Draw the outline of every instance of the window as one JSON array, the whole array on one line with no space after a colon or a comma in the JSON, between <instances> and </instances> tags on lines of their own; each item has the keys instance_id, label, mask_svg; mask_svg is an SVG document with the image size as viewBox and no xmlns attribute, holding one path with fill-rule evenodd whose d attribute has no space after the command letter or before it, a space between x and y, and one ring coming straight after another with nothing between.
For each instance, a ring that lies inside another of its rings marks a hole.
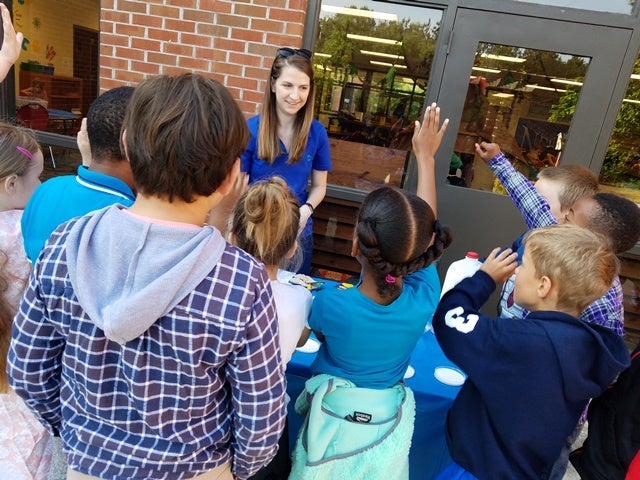
<instances>
[{"instance_id":1,"label":"window","mask_svg":"<svg viewBox=\"0 0 640 480\"><path fill-rule=\"evenodd\" d=\"M442 12L437 10L374 2L365 2L363 7L349 7L350 3L336 0L322 2L319 24L319 35L315 47L314 61L316 88L316 116L327 128L331 143L333 168L329 175L329 183L365 190L371 190L383 184L402 186L406 172L414 120L419 117L425 98Z\"/></svg>"},{"instance_id":2,"label":"window","mask_svg":"<svg viewBox=\"0 0 640 480\"><path fill-rule=\"evenodd\" d=\"M631 76L624 99L619 111L614 129L600 174L601 189L627 197L636 203L640 204L640 63L640 56L636 61L634 72Z\"/></svg>"},{"instance_id":3,"label":"window","mask_svg":"<svg viewBox=\"0 0 640 480\"><path fill-rule=\"evenodd\" d=\"M98 0L28 0L13 2L13 16L16 29L24 34L22 53L15 67L16 116L21 123L34 129L67 135L74 135L79 127L81 118L86 115L87 109L98 93L98 75L99 19L100 5Z\"/></svg>"},{"instance_id":4,"label":"window","mask_svg":"<svg viewBox=\"0 0 640 480\"><path fill-rule=\"evenodd\" d=\"M579 9L617 13L624 13L628 14L632 13L633 7L636 4L635 0L539 0L535 1L531 0L514 0L517 1L524 1L528 3L534 3L546 5L551 5L559 7L567 7Z\"/></svg>"},{"instance_id":5,"label":"window","mask_svg":"<svg viewBox=\"0 0 640 480\"><path fill-rule=\"evenodd\" d=\"M562 160L562 152L582 83L589 62L588 58L547 51L522 48L480 42L478 46L470 78L460 125L449 170L449 183L459 186L503 192L502 187L482 161L475 157L475 143L482 141L498 143L517 169L534 181L540 169L559 164Z\"/></svg>"}]
</instances>

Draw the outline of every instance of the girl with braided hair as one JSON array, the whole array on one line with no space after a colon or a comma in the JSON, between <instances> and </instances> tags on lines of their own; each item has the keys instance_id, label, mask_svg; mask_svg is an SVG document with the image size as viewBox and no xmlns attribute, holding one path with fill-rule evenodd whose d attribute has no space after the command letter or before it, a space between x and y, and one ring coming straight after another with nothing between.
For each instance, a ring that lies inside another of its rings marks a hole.
<instances>
[{"instance_id":1,"label":"girl with braided hair","mask_svg":"<svg viewBox=\"0 0 640 480\"><path fill-rule=\"evenodd\" d=\"M422 124L416 120L412 143L418 166L417 195L389 187L384 187L371 192L364 199L354 232L352 252L362 266L360 280L356 287L344 290L326 288L316 294L308 324L322 343L311 369L313 376L295 403L296 412L307 416L300 432L293 455L291 479L312 478L369 478L408 479L408 460L415 414L415 402L412 391L402 382L411 354L438 304L440 285L435 263L451 241L451 231L437 222L434 157L448 124L446 119L440 127L440 110L435 103L427 107Z\"/></svg>"},{"instance_id":2,"label":"girl with braided hair","mask_svg":"<svg viewBox=\"0 0 640 480\"><path fill-rule=\"evenodd\" d=\"M326 373L349 379L360 387L384 389L401 381L409 363L411 353L438 303L440 288L435 262L451 242L451 231L437 222L436 193L434 171L435 155L448 124L448 118L440 125L440 109L435 103L427 107L422 125L417 120L412 140L413 149L418 166L417 195L390 187L383 187L369 193L364 200L359 213L354 233L352 252L361 265L360 283L354 288L345 290L327 289L317 293L308 324L323 343L312 366L312 373Z\"/></svg>"}]
</instances>

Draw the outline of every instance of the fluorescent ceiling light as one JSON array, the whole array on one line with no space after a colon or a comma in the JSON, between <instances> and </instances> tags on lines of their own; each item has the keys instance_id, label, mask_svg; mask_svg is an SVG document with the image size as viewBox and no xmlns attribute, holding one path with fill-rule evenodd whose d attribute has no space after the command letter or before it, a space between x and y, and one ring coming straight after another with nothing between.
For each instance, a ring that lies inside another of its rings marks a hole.
<instances>
[{"instance_id":1,"label":"fluorescent ceiling light","mask_svg":"<svg viewBox=\"0 0 640 480\"><path fill-rule=\"evenodd\" d=\"M414 83L414 79L408 77L404 77L403 76L402 81L406 83L412 84Z\"/></svg>"},{"instance_id":2,"label":"fluorescent ceiling light","mask_svg":"<svg viewBox=\"0 0 640 480\"><path fill-rule=\"evenodd\" d=\"M374 37L358 35L354 34L347 34L347 38L355 40L367 41L385 44L392 45L401 46L402 42L400 41L388 39Z\"/></svg>"},{"instance_id":3,"label":"fluorescent ceiling light","mask_svg":"<svg viewBox=\"0 0 640 480\"><path fill-rule=\"evenodd\" d=\"M631 79L640 80L640 74L632 74L630 77Z\"/></svg>"},{"instance_id":4,"label":"fluorescent ceiling light","mask_svg":"<svg viewBox=\"0 0 640 480\"><path fill-rule=\"evenodd\" d=\"M549 91L559 92L562 93L567 92L567 90L541 86L533 84L529 84L525 86L527 87L525 88L537 89Z\"/></svg>"},{"instance_id":5,"label":"fluorescent ceiling light","mask_svg":"<svg viewBox=\"0 0 640 480\"><path fill-rule=\"evenodd\" d=\"M640 102L639 100L627 99L626 98L622 101L625 102L635 104L640 104Z\"/></svg>"},{"instance_id":6,"label":"fluorescent ceiling light","mask_svg":"<svg viewBox=\"0 0 640 480\"><path fill-rule=\"evenodd\" d=\"M313 55L316 57L330 58L333 55L324 53L317 52Z\"/></svg>"},{"instance_id":7,"label":"fluorescent ceiling light","mask_svg":"<svg viewBox=\"0 0 640 480\"><path fill-rule=\"evenodd\" d=\"M482 67L478 67L474 66L473 68L472 66L472 70L489 73L501 73L501 70L494 69Z\"/></svg>"},{"instance_id":8,"label":"fluorescent ceiling light","mask_svg":"<svg viewBox=\"0 0 640 480\"><path fill-rule=\"evenodd\" d=\"M334 71L331 69L333 68L322 66L324 65L318 64L314 64L314 67L317 69L322 70L328 72Z\"/></svg>"},{"instance_id":9,"label":"fluorescent ceiling light","mask_svg":"<svg viewBox=\"0 0 640 480\"><path fill-rule=\"evenodd\" d=\"M503 98L510 98L514 96L514 94L506 93L498 92L500 93L495 93L491 95L492 97Z\"/></svg>"},{"instance_id":10,"label":"fluorescent ceiling light","mask_svg":"<svg viewBox=\"0 0 640 480\"><path fill-rule=\"evenodd\" d=\"M375 65L391 67L395 67L397 69L406 69L407 67L408 66L395 64L385 62L381 62L372 60L370 60L370 63Z\"/></svg>"},{"instance_id":11,"label":"fluorescent ceiling light","mask_svg":"<svg viewBox=\"0 0 640 480\"><path fill-rule=\"evenodd\" d=\"M479 55L481 56L481 57L489 59L504 61L516 63L521 63L526 61L526 59L522 58L507 56L491 54L485 54L487 53Z\"/></svg>"},{"instance_id":12,"label":"fluorescent ceiling light","mask_svg":"<svg viewBox=\"0 0 640 480\"><path fill-rule=\"evenodd\" d=\"M404 60L405 57L401 55L397 55L386 53L369 51L365 50L360 50L360 53L365 55L374 56L378 56L387 58L391 58L395 59Z\"/></svg>"},{"instance_id":13,"label":"fluorescent ceiling light","mask_svg":"<svg viewBox=\"0 0 640 480\"><path fill-rule=\"evenodd\" d=\"M583 82L569 80L563 79L559 79L553 78L549 80L552 82L570 85L581 86L583 85Z\"/></svg>"},{"instance_id":14,"label":"fluorescent ceiling light","mask_svg":"<svg viewBox=\"0 0 640 480\"><path fill-rule=\"evenodd\" d=\"M398 19L397 15L388 13L379 12L368 10L363 10L352 8L339 7L335 6L327 5L322 5L321 10L332 13L348 15L376 19L393 21L397 21Z\"/></svg>"}]
</instances>

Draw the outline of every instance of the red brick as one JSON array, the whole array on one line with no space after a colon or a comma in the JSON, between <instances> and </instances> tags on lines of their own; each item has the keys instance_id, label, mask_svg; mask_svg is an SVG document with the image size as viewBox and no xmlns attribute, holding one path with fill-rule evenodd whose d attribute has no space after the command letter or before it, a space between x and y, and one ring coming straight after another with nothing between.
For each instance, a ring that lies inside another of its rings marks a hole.
<instances>
[{"instance_id":1,"label":"red brick","mask_svg":"<svg viewBox=\"0 0 640 480\"><path fill-rule=\"evenodd\" d=\"M213 47L219 49L229 51L244 52L245 42L238 40L229 39L223 38L213 38Z\"/></svg>"},{"instance_id":2,"label":"red brick","mask_svg":"<svg viewBox=\"0 0 640 480\"><path fill-rule=\"evenodd\" d=\"M272 19L252 18L250 23L250 27L252 30L264 32L283 32L285 29L285 23L280 21L276 21Z\"/></svg>"},{"instance_id":3,"label":"red brick","mask_svg":"<svg viewBox=\"0 0 640 480\"><path fill-rule=\"evenodd\" d=\"M283 9L271 8L269 14L269 18L276 20L282 20L286 22L295 22L300 23L304 22L304 12L291 10L287 9Z\"/></svg>"},{"instance_id":4,"label":"red brick","mask_svg":"<svg viewBox=\"0 0 640 480\"><path fill-rule=\"evenodd\" d=\"M263 18L267 17L267 7L259 6L251 4L247 4L236 2L233 6L233 13L236 15L240 15L248 17L252 17Z\"/></svg>"},{"instance_id":5,"label":"red brick","mask_svg":"<svg viewBox=\"0 0 640 480\"><path fill-rule=\"evenodd\" d=\"M184 33L180 33L180 42L185 44L202 47L211 47L213 39L209 36Z\"/></svg>"},{"instance_id":6,"label":"red brick","mask_svg":"<svg viewBox=\"0 0 640 480\"><path fill-rule=\"evenodd\" d=\"M115 34L116 33L120 35L124 35L129 37L133 36L138 37L144 37L146 28L141 26L137 26L128 24L116 24Z\"/></svg>"},{"instance_id":7,"label":"red brick","mask_svg":"<svg viewBox=\"0 0 640 480\"><path fill-rule=\"evenodd\" d=\"M168 4L172 6L182 7L189 8L197 8L197 0L168 0Z\"/></svg>"},{"instance_id":8,"label":"red brick","mask_svg":"<svg viewBox=\"0 0 640 480\"><path fill-rule=\"evenodd\" d=\"M100 23L100 32L103 33L114 33L115 23L110 21L101 20Z\"/></svg>"},{"instance_id":9,"label":"red brick","mask_svg":"<svg viewBox=\"0 0 640 480\"><path fill-rule=\"evenodd\" d=\"M147 7L146 2L142 1L118 0L117 10L127 12L145 13L147 11ZM104 0L101 4L102 8L104 8Z\"/></svg>"},{"instance_id":10,"label":"red brick","mask_svg":"<svg viewBox=\"0 0 640 480\"><path fill-rule=\"evenodd\" d=\"M230 76L227 79L227 85L230 87L238 87L244 91L249 90L256 90L258 81L242 77Z\"/></svg>"},{"instance_id":11,"label":"red brick","mask_svg":"<svg viewBox=\"0 0 640 480\"><path fill-rule=\"evenodd\" d=\"M254 30L233 28L231 31L231 38L236 39L242 40L246 42L262 42L263 36L263 32L258 31Z\"/></svg>"},{"instance_id":12,"label":"red brick","mask_svg":"<svg viewBox=\"0 0 640 480\"><path fill-rule=\"evenodd\" d=\"M180 18L180 12L181 12L180 8L160 5L150 5L149 10L149 14L154 15L161 16L159 17L178 19Z\"/></svg>"},{"instance_id":13,"label":"red brick","mask_svg":"<svg viewBox=\"0 0 640 480\"><path fill-rule=\"evenodd\" d=\"M190 71L183 68L176 67L163 65L164 66L160 66L161 70L159 71L163 74L174 76L180 75L185 73L189 73Z\"/></svg>"},{"instance_id":14,"label":"red brick","mask_svg":"<svg viewBox=\"0 0 640 480\"><path fill-rule=\"evenodd\" d=\"M161 66L157 64L143 61L139 62L137 61L133 61L130 68L132 71L141 72L145 74L152 75L156 75L160 73Z\"/></svg>"},{"instance_id":15,"label":"red brick","mask_svg":"<svg viewBox=\"0 0 640 480\"><path fill-rule=\"evenodd\" d=\"M115 23L130 23L130 16L128 13L119 11L109 10L101 10L101 20L107 21L111 21Z\"/></svg>"},{"instance_id":16,"label":"red brick","mask_svg":"<svg viewBox=\"0 0 640 480\"><path fill-rule=\"evenodd\" d=\"M183 20L165 19L164 22L164 28L180 32L187 32L191 33L195 32L195 26L196 26L195 22L187 21Z\"/></svg>"},{"instance_id":17,"label":"red brick","mask_svg":"<svg viewBox=\"0 0 640 480\"><path fill-rule=\"evenodd\" d=\"M222 63L216 62L212 67L211 72L221 75L233 75L238 76L242 75L242 65L237 65L226 63Z\"/></svg>"},{"instance_id":18,"label":"red brick","mask_svg":"<svg viewBox=\"0 0 640 480\"><path fill-rule=\"evenodd\" d=\"M100 38L101 44L116 46L129 46L129 38L123 35L107 34L101 32Z\"/></svg>"},{"instance_id":19,"label":"red brick","mask_svg":"<svg viewBox=\"0 0 640 480\"><path fill-rule=\"evenodd\" d=\"M223 1L219 0L200 0L200 9L204 11L209 11L219 13L217 12L224 13L231 13L232 9L232 2Z\"/></svg>"},{"instance_id":20,"label":"red brick","mask_svg":"<svg viewBox=\"0 0 640 480\"><path fill-rule=\"evenodd\" d=\"M293 37L287 35L283 35L274 33L266 33L265 44L267 45L271 45L275 47L285 46L294 47L299 47L301 43L301 38Z\"/></svg>"},{"instance_id":21,"label":"red brick","mask_svg":"<svg viewBox=\"0 0 640 480\"><path fill-rule=\"evenodd\" d=\"M129 82L134 85L138 83L144 79L144 75L138 72L133 72L126 70L114 70L114 78L125 82Z\"/></svg>"},{"instance_id":22,"label":"red brick","mask_svg":"<svg viewBox=\"0 0 640 480\"><path fill-rule=\"evenodd\" d=\"M156 39L165 42L170 42L168 41L176 42L180 36L178 32L169 31L164 29L160 29L148 28L147 33L147 37L151 39Z\"/></svg>"},{"instance_id":23,"label":"red brick","mask_svg":"<svg viewBox=\"0 0 640 480\"><path fill-rule=\"evenodd\" d=\"M220 25L225 25L235 27L245 28L249 28L249 18L237 16L238 15L229 15L220 13L216 15L216 23Z\"/></svg>"},{"instance_id":24,"label":"red brick","mask_svg":"<svg viewBox=\"0 0 640 480\"><path fill-rule=\"evenodd\" d=\"M113 9L115 8L115 1L113 0L102 0L100 6L102 10Z\"/></svg>"},{"instance_id":25,"label":"red brick","mask_svg":"<svg viewBox=\"0 0 640 480\"><path fill-rule=\"evenodd\" d=\"M100 43L100 56L103 57L108 57L113 56L114 48L113 46Z\"/></svg>"},{"instance_id":26,"label":"red brick","mask_svg":"<svg viewBox=\"0 0 640 480\"><path fill-rule=\"evenodd\" d=\"M164 43L162 47L162 52L164 53L181 56L194 56L194 47L190 45L187 45L175 43Z\"/></svg>"},{"instance_id":27,"label":"red brick","mask_svg":"<svg viewBox=\"0 0 640 480\"><path fill-rule=\"evenodd\" d=\"M211 62L205 59L201 59L190 57L178 57L178 66L187 69L194 71L209 71L209 66Z\"/></svg>"},{"instance_id":28,"label":"red brick","mask_svg":"<svg viewBox=\"0 0 640 480\"><path fill-rule=\"evenodd\" d=\"M106 57L101 59L101 65L113 69L129 69L129 63L128 59L124 58L112 57Z\"/></svg>"},{"instance_id":29,"label":"red brick","mask_svg":"<svg viewBox=\"0 0 640 480\"><path fill-rule=\"evenodd\" d=\"M228 57L230 63L239 64L245 66L253 66L255 67L261 65L262 58L260 57L248 55L243 53L236 52L230 51Z\"/></svg>"},{"instance_id":30,"label":"red brick","mask_svg":"<svg viewBox=\"0 0 640 480\"><path fill-rule=\"evenodd\" d=\"M131 38L131 48L148 51L160 51L162 47L162 43L157 40L152 40L144 38Z\"/></svg>"},{"instance_id":31,"label":"red brick","mask_svg":"<svg viewBox=\"0 0 640 480\"><path fill-rule=\"evenodd\" d=\"M182 18L185 20L190 20L198 23L202 22L203 23L210 24L214 22L214 12L207 12L200 10L196 10L184 9Z\"/></svg>"},{"instance_id":32,"label":"red brick","mask_svg":"<svg viewBox=\"0 0 640 480\"><path fill-rule=\"evenodd\" d=\"M205 35L215 37L225 37L229 36L229 32L230 28L228 26L224 26L213 24L203 23L199 23L196 27L196 33L201 35Z\"/></svg>"},{"instance_id":33,"label":"red brick","mask_svg":"<svg viewBox=\"0 0 640 480\"><path fill-rule=\"evenodd\" d=\"M147 52L147 61L150 62L165 65L177 65L177 58L175 55L171 55L155 52Z\"/></svg>"},{"instance_id":34,"label":"red brick","mask_svg":"<svg viewBox=\"0 0 640 480\"><path fill-rule=\"evenodd\" d=\"M249 78L262 79L267 79L269 75L270 71L270 65L269 68L261 68L245 67L244 71L244 75ZM271 61L269 59L269 64Z\"/></svg>"},{"instance_id":35,"label":"red brick","mask_svg":"<svg viewBox=\"0 0 640 480\"><path fill-rule=\"evenodd\" d=\"M137 25L159 28L163 28L163 18L158 16L134 14L131 19L131 23Z\"/></svg>"},{"instance_id":36,"label":"red brick","mask_svg":"<svg viewBox=\"0 0 640 480\"><path fill-rule=\"evenodd\" d=\"M115 56L123 59L143 61L145 55L144 51L136 49L123 47L117 47L116 50Z\"/></svg>"},{"instance_id":37,"label":"red brick","mask_svg":"<svg viewBox=\"0 0 640 480\"><path fill-rule=\"evenodd\" d=\"M286 23L285 33L288 35L291 35L295 37L299 37L301 39L304 33L304 25L300 23L301 24L295 23Z\"/></svg>"},{"instance_id":38,"label":"red brick","mask_svg":"<svg viewBox=\"0 0 640 480\"><path fill-rule=\"evenodd\" d=\"M198 58L204 58L211 61L220 62L226 62L227 58L227 52L219 49L205 48L196 47L196 51L195 56Z\"/></svg>"},{"instance_id":39,"label":"red brick","mask_svg":"<svg viewBox=\"0 0 640 480\"><path fill-rule=\"evenodd\" d=\"M308 1L306 0L289 0L289 3L288 7L292 10L299 10L305 12L307 12ZM274 6L276 6L275 3Z\"/></svg>"}]
</instances>

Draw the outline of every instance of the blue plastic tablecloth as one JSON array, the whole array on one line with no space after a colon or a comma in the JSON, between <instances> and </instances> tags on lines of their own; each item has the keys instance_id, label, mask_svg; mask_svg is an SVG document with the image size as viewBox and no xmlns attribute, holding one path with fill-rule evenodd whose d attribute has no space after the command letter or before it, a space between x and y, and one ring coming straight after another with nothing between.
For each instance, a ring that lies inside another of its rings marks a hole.
<instances>
[{"instance_id":1,"label":"blue plastic tablecloth","mask_svg":"<svg viewBox=\"0 0 640 480\"><path fill-rule=\"evenodd\" d=\"M461 387L443 384L434 377L435 368L442 366L458 369L452 362L447 359L438 344L432 331L423 334L414 350L410 364L415 370L415 376L406 380L406 384L413 390L416 402L416 413L415 426L410 455L410 478L423 480L434 479L451 461L445 438L445 423L447 412ZM287 366L288 393L291 398L288 414L290 446L294 447L298 432L304 419L294 411L294 405L296 399L310 375L310 366L316 354L296 351Z\"/></svg>"}]
</instances>

